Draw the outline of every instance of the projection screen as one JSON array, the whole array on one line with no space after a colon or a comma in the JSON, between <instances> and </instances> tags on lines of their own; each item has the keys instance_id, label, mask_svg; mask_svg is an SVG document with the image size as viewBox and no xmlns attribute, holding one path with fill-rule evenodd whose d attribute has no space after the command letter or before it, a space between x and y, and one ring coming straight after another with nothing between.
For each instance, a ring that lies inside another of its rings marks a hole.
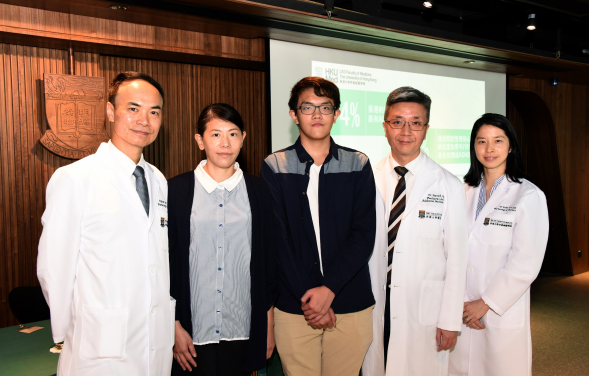
<instances>
[{"instance_id":1,"label":"projection screen","mask_svg":"<svg viewBox=\"0 0 589 376\"><path fill-rule=\"evenodd\" d=\"M339 87L341 96L341 114L331 132L336 143L364 152L374 165L391 151L383 131L384 110L387 96L393 90L402 86L411 86L424 92L432 98L429 132L422 148L431 158L460 178L467 172L469 164L469 149L470 131L475 121L486 111L505 115L506 99L506 79L504 74L411 61L272 40L270 44L271 144L272 152L294 144L299 133L297 127L289 116L288 100L292 86L300 79L307 76L318 76L333 81Z\"/></svg>"}]
</instances>

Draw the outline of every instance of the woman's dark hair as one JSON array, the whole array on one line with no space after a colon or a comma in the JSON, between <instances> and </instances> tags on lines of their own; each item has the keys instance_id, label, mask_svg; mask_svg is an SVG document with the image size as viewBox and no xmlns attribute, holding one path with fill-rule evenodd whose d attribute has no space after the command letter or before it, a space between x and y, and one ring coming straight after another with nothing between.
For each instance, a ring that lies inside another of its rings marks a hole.
<instances>
[{"instance_id":1,"label":"woman's dark hair","mask_svg":"<svg viewBox=\"0 0 589 376\"><path fill-rule=\"evenodd\" d=\"M312 87L315 95L319 97L326 97L333 100L335 109L338 110L341 104L340 99L340 95L338 87L332 82L320 77L309 76L302 79L293 86L288 104L290 109L296 112L299 98L302 92Z\"/></svg>"},{"instance_id":2,"label":"woman's dark hair","mask_svg":"<svg viewBox=\"0 0 589 376\"><path fill-rule=\"evenodd\" d=\"M479 130L483 125L491 125L499 128L503 130L508 138L511 151L508 155L506 163L506 168L505 173L511 182L521 183L521 179L525 177L524 171L525 169L523 160L513 125L510 122L505 116L499 114L487 113L475 122L471 133L470 144L470 168L468 172L464 177L464 182L473 187L477 187L480 183L484 170L483 165L478 160L476 156L475 147L476 138Z\"/></svg>"},{"instance_id":3,"label":"woman's dark hair","mask_svg":"<svg viewBox=\"0 0 589 376\"><path fill-rule=\"evenodd\" d=\"M228 104L222 103L216 103L208 106L203 109L198 119L197 126L197 133L202 136L206 130L207 123L214 119L218 119L235 124L243 134L244 128L244 124L241 116L237 110Z\"/></svg>"}]
</instances>

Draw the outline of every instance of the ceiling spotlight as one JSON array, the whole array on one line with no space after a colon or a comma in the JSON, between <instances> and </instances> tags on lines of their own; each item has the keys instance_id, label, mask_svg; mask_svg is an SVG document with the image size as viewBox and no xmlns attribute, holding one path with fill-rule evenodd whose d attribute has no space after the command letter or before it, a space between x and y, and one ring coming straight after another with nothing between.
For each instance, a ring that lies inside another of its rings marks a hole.
<instances>
[{"instance_id":1,"label":"ceiling spotlight","mask_svg":"<svg viewBox=\"0 0 589 376\"><path fill-rule=\"evenodd\" d=\"M127 7L123 5L118 5L119 4L115 5L111 5L109 8L112 10L127 10Z\"/></svg>"},{"instance_id":2,"label":"ceiling spotlight","mask_svg":"<svg viewBox=\"0 0 589 376\"><path fill-rule=\"evenodd\" d=\"M527 28L529 30L535 30L536 28L536 14L532 13L528 15L528 19Z\"/></svg>"},{"instance_id":3,"label":"ceiling spotlight","mask_svg":"<svg viewBox=\"0 0 589 376\"><path fill-rule=\"evenodd\" d=\"M423 6L430 9L433 8L434 4L434 0L427 0L423 2Z\"/></svg>"},{"instance_id":4,"label":"ceiling spotlight","mask_svg":"<svg viewBox=\"0 0 589 376\"><path fill-rule=\"evenodd\" d=\"M551 86L557 86L558 84L558 78L559 77L555 76L552 79L551 83L550 81Z\"/></svg>"},{"instance_id":5,"label":"ceiling spotlight","mask_svg":"<svg viewBox=\"0 0 589 376\"><path fill-rule=\"evenodd\" d=\"M476 62L473 60L467 60L462 63L469 64L473 64Z\"/></svg>"}]
</instances>

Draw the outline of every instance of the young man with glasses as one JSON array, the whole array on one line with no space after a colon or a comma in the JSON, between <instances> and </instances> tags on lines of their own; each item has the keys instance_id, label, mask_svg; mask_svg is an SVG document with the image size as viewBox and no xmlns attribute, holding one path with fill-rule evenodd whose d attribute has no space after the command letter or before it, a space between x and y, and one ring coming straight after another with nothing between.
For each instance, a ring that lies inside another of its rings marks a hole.
<instances>
[{"instance_id":1,"label":"young man with glasses","mask_svg":"<svg viewBox=\"0 0 589 376\"><path fill-rule=\"evenodd\" d=\"M374 313L374 338L362 367L363 375L380 376L448 375L449 350L453 347L461 327L468 251L468 232L464 189L459 179L441 167L420 150L429 128L431 100L429 96L411 87L401 87L392 92L387 99L383 128L392 152L376 165L374 171L377 189L376 209L377 213L377 230L375 246L369 265L373 289L376 301Z\"/></svg>"},{"instance_id":2,"label":"young man with glasses","mask_svg":"<svg viewBox=\"0 0 589 376\"><path fill-rule=\"evenodd\" d=\"M276 219L279 223L279 247L276 252L279 272L278 297L275 306L275 340L286 376L347 376L357 376L366 352L372 340L372 312L374 301L371 289L368 261L373 249L376 223L374 178L368 157L357 151L337 145L330 137L330 131L339 114L340 99L337 85L318 77L305 77L292 88L289 103L291 117L299 129L300 136L294 145L269 155L262 164L261 174L271 188Z\"/></svg>"}]
</instances>

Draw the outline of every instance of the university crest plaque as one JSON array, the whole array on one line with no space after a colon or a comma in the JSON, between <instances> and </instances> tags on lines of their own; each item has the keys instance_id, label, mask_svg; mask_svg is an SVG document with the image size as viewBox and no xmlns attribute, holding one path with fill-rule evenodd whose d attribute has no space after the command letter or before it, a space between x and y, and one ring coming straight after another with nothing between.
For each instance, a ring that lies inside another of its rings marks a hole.
<instances>
[{"instance_id":1,"label":"university crest plaque","mask_svg":"<svg viewBox=\"0 0 589 376\"><path fill-rule=\"evenodd\" d=\"M40 141L48 150L62 157L73 159L80 159L96 152L100 144L109 140L105 125L106 109L105 111L104 78L44 73L44 79L46 115L50 129L46 131Z\"/></svg>"}]
</instances>

